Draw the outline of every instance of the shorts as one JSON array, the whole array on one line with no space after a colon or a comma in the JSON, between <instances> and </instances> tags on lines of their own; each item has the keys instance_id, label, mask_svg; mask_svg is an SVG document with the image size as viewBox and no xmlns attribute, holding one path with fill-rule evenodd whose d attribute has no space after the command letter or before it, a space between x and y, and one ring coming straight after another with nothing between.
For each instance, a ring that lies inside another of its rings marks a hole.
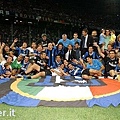
<instances>
[{"instance_id":1,"label":"shorts","mask_svg":"<svg viewBox=\"0 0 120 120\"><path fill-rule=\"evenodd\" d=\"M86 69L82 71L82 75L86 75L90 76L90 74L89 69Z\"/></svg>"},{"instance_id":2,"label":"shorts","mask_svg":"<svg viewBox=\"0 0 120 120\"><path fill-rule=\"evenodd\" d=\"M52 76L52 71L51 73L50 69L45 69L45 75L48 75Z\"/></svg>"}]
</instances>

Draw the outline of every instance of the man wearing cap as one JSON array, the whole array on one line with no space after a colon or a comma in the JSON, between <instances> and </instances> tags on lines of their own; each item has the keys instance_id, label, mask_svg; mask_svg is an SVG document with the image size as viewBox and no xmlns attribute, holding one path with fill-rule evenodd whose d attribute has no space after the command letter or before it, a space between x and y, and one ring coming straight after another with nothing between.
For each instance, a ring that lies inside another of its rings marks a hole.
<instances>
[{"instance_id":1,"label":"man wearing cap","mask_svg":"<svg viewBox=\"0 0 120 120\"><path fill-rule=\"evenodd\" d=\"M36 42L37 46L38 44L42 44L43 47L47 47L48 45L48 43L52 42L48 39L46 34L44 32L41 36L41 39L37 40Z\"/></svg>"}]
</instances>

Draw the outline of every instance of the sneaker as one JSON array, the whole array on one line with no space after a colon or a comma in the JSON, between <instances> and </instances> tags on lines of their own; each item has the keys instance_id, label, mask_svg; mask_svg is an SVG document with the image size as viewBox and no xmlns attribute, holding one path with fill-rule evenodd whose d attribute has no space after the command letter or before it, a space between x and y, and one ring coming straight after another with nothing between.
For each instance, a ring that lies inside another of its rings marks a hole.
<instances>
[{"instance_id":1,"label":"sneaker","mask_svg":"<svg viewBox=\"0 0 120 120\"><path fill-rule=\"evenodd\" d=\"M29 78L25 75L23 75L23 80L27 80Z\"/></svg>"},{"instance_id":2,"label":"sneaker","mask_svg":"<svg viewBox=\"0 0 120 120\"><path fill-rule=\"evenodd\" d=\"M117 76L118 82L120 82L120 75Z\"/></svg>"},{"instance_id":3,"label":"sneaker","mask_svg":"<svg viewBox=\"0 0 120 120\"><path fill-rule=\"evenodd\" d=\"M21 78L24 77L20 74L17 74L16 76L17 78Z\"/></svg>"}]
</instances>

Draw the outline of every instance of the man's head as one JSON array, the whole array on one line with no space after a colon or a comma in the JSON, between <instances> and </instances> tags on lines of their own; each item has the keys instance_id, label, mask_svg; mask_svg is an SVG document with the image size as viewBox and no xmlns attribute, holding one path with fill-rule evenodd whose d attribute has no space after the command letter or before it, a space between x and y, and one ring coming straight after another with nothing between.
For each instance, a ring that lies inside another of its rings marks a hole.
<instances>
[{"instance_id":1,"label":"man's head","mask_svg":"<svg viewBox=\"0 0 120 120\"><path fill-rule=\"evenodd\" d=\"M88 30L86 28L82 30L82 35L85 36L88 34Z\"/></svg>"},{"instance_id":2,"label":"man's head","mask_svg":"<svg viewBox=\"0 0 120 120\"><path fill-rule=\"evenodd\" d=\"M108 44L107 46L107 50L110 51L114 48L113 47L112 44Z\"/></svg>"},{"instance_id":3,"label":"man's head","mask_svg":"<svg viewBox=\"0 0 120 120\"><path fill-rule=\"evenodd\" d=\"M4 48L5 52L9 52L10 50L10 48L8 44L5 44Z\"/></svg>"},{"instance_id":4,"label":"man's head","mask_svg":"<svg viewBox=\"0 0 120 120\"><path fill-rule=\"evenodd\" d=\"M120 43L120 33L117 37L117 39Z\"/></svg>"},{"instance_id":5,"label":"man's head","mask_svg":"<svg viewBox=\"0 0 120 120\"><path fill-rule=\"evenodd\" d=\"M21 53L17 58L18 63L19 62L22 61L24 57L23 56Z\"/></svg>"},{"instance_id":6,"label":"man's head","mask_svg":"<svg viewBox=\"0 0 120 120\"><path fill-rule=\"evenodd\" d=\"M93 46L89 46L88 51L90 53L94 52L93 51Z\"/></svg>"},{"instance_id":7,"label":"man's head","mask_svg":"<svg viewBox=\"0 0 120 120\"><path fill-rule=\"evenodd\" d=\"M73 36L74 39L77 39L78 37L78 33L74 33Z\"/></svg>"},{"instance_id":8,"label":"man's head","mask_svg":"<svg viewBox=\"0 0 120 120\"><path fill-rule=\"evenodd\" d=\"M87 58L87 63L91 64L92 62L92 56L87 56L86 60Z\"/></svg>"},{"instance_id":9,"label":"man's head","mask_svg":"<svg viewBox=\"0 0 120 120\"><path fill-rule=\"evenodd\" d=\"M58 44L58 48L60 51L63 47L63 44L61 43Z\"/></svg>"},{"instance_id":10,"label":"man's head","mask_svg":"<svg viewBox=\"0 0 120 120\"><path fill-rule=\"evenodd\" d=\"M71 71L72 70L74 69L74 66L70 63L69 62L68 67Z\"/></svg>"},{"instance_id":11,"label":"man's head","mask_svg":"<svg viewBox=\"0 0 120 120\"><path fill-rule=\"evenodd\" d=\"M60 67L62 69L64 69L64 64L61 64Z\"/></svg>"},{"instance_id":12,"label":"man's head","mask_svg":"<svg viewBox=\"0 0 120 120\"><path fill-rule=\"evenodd\" d=\"M48 43L48 49L51 50L52 50L53 46L52 43Z\"/></svg>"},{"instance_id":13,"label":"man's head","mask_svg":"<svg viewBox=\"0 0 120 120\"><path fill-rule=\"evenodd\" d=\"M92 31L92 36L95 37L97 36L97 31L95 30Z\"/></svg>"},{"instance_id":14,"label":"man's head","mask_svg":"<svg viewBox=\"0 0 120 120\"><path fill-rule=\"evenodd\" d=\"M42 51L41 54L40 54L42 59L45 59L46 57L46 52Z\"/></svg>"},{"instance_id":15,"label":"man's head","mask_svg":"<svg viewBox=\"0 0 120 120\"><path fill-rule=\"evenodd\" d=\"M116 57L116 53L115 50L111 50L110 49L109 54L110 59L114 59Z\"/></svg>"},{"instance_id":16,"label":"man's head","mask_svg":"<svg viewBox=\"0 0 120 120\"><path fill-rule=\"evenodd\" d=\"M68 50L72 50L73 48L73 47L70 43L68 46Z\"/></svg>"},{"instance_id":17,"label":"man's head","mask_svg":"<svg viewBox=\"0 0 120 120\"><path fill-rule=\"evenodd\" d=\"M47 36L44 32L41 36L44 41L47 39Z\"/></svg>"},{"instance_id":18,"label":"man's head","mask_svg":"<svg viewBox=\"0 0 120 120\"><path fill-rule=\"evenodd\" d=\"M31 45L32 48L35 49L36 49L37 45L35 41L33 41Z\"/></svg>"},{"instance_id":19,"label":"man's head","mask_svg":"<svg viewBox=\"0 0 120 120\"><path fill-rule=\"evenodd\" d=\"M105 31L106 36L110 36L110 31L111 30L107 29Z\"/></svg>"},{"instance_id":20,"label":"man's head","mask_svg":"<svg viewBox=\"0 0 120 120\"><path fill-rule=\"evenodd\" d=\"M62 37L63 40L65 41L67 38L67 34L63 34Z\"/></svg>"},{"instance_id":21,"label":"man's head","mask_svg":"<svg viewBox=\"0 0 120 120\"><path fill-rule=\"evenodd\" d=\"M8 56L6 61L9 63L12 63L13 59L11 56Z\"/></svg>"},{"instance_id":22,"label":"man's head","mask_svg":"<svg viewBox=\"0 0 120 120\"><path fill-rule=\"evenodd\" d=\"M75 48L79 48L79 42L75 42L75 46L74 44Z\"/></svg>"},{"instance_id":23,"label":"man's head","mask_svg":"<svg viewBox=\"0 0 120 120\"><path fill-rule=\"evenodd\" d=\"M24 58L24 62L27 63L29 60L29 56L25 56Z\"/></svg>"},{"instance_id":24,"label":"man's head","mask_svg":"<svg viewBox=\"0 0 120 120\"><path fill-rule=\"evenodd\" d=\"M68 64L69 64L67 60L65 59L64 58L63 62L66 67Z\"/></svg>"},{"instance_id":25,"label":"man's head","mask_svg":"<svg viewBox=\"0 0 120 120\"><path fill-rule=\"evenodd\" d=\"M23 42L22 47L23 48L27 48L27 42Z\"/></svg>"},{"instance_id":26,"label":"man's head","mask_svg":"<svg viewBox=\"0 0 120 120\"><path fill-rule=\"evenodd\" d=\"M43 49L43 48L42 44L38 44L37 49L37 51L42 51Z\"/></svg>"},{"instance_id":27,"label":"man's head","mask_svg":"<svg viewBox=\"0 0 120 120\"><path fill-rule=\"evenodd\" d=\"M61 61L61 56L59 55L56 56L56 61L59 62Z\"/></svg>"}]
</instances>

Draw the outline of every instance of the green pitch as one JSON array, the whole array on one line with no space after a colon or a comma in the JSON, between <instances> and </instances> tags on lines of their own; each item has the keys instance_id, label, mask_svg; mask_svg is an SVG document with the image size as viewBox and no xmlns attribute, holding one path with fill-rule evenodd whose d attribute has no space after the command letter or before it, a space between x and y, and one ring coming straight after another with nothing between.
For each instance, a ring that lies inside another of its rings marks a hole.
<instances>
[{"instance_id":1,"label":"green pitch","mask_svg":"<svg viewBox=\"0 0 120 120\"><path fill-rule=\"evenodd\" d=\"M63 107L57 108L59 107L41 107L43 106L37 107L16 107L3 104L0 104L0 120L120 120L120 106L116 107L116 108L111 106L107 108L102 108L97 106L91 107L93 108L89 108L83 107L84 108ZM3 113L4 111L4 115Z\"/></svg>"}]
</instances>

